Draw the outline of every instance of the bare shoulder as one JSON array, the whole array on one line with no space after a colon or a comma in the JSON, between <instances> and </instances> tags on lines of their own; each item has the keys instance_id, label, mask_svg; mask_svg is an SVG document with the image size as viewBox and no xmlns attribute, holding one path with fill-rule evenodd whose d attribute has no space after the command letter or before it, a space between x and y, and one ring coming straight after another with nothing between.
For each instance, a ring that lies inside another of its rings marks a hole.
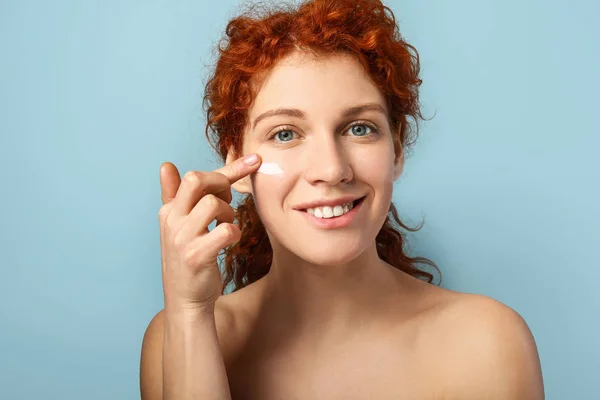
<instances>
[{"instance_id":1,"label":"bare shoulder","mask_svg":"<svg viewBox=\"0 0 600 400\"><path fill-rule=\"evenodd\" d=\"M162 354L164 331L164 310L160 310L150 321L144 335L142 343L140 363L140 392L142 400L162 400ZM234 325L233 315L229 306L226 296L221 296L217 301L215 308L215 322L222 352L226 358L228 344L230 343L231 337L226 332L231 332Z\"/></svg>"},{"instance_id":2,"label":"bare shoulder","mask_svg":"<svg viewBox=\"0 0 600 400\"><path fill-rule=\"evenodd\" d=\"M440 375L456 398L465 399L542 400L544 395L540 362L535 340L526 322L517 311L494 299L481 295L444 291L444 298L431 320L431 336L427 343L434 343L433 347L437 357Z\"/></svg>"}]
</instances>

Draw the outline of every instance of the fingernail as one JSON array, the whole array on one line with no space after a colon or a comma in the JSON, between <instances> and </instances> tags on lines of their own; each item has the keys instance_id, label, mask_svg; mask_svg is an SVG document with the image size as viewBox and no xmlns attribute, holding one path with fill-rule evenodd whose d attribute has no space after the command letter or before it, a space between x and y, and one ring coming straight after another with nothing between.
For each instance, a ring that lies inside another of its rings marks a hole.
<instances>
[{"instance_id":1,"label":"fingernail","mask_svg":"<svg viewBox=\"0 0 600 400\"><path fill-rule=\"evenodd\" d=\"M246 156L243 161L244 163L245 164L250 166L256 164L258 160L258 156L256 154L253 154Z\"/></svg>"}]
</instances>

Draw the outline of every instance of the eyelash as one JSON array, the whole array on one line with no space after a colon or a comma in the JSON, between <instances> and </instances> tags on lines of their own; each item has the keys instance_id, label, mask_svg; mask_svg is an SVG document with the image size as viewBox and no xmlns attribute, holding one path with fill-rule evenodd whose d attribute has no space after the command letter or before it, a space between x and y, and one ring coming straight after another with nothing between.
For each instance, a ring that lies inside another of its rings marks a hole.
<instances>
[{"instance_id":1,"label":"eyelash","mask_svg":"<svg viewBox=\"0 0 600 400\"><path fill-rule=\"evenodd\" d=\"M358 120L360 121L355 121L348 126L347 125L346 131L354 126L359 125L363 125L368 127L372 132L363 136L356 136L360 138L364 137L377 135L379 132L378 128L374 124L364 121ZM291 127L287 126L282 126L272 133L268 138L269 141L274 141L277 134L284 131L291 131L295 133ZM286 142L280 142L283 143L288 143Z\"/></svg>"}]
</instances>

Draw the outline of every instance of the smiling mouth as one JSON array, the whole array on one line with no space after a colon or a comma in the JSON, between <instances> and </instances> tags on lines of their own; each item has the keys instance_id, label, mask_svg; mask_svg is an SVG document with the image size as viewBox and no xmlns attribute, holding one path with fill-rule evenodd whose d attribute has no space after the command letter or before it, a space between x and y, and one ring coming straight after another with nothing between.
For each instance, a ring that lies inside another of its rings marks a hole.
<instances>
[{"instance_id":1,"label":"smiling mouth","mask_svg":"<svg viewBox=\"0 0 600 400\"><path fill-rule=\"evenodd\" d=\"M354 208L361 203L367 197L365 196L352 202L346 203L342 205L338 205L334 207L326 206L305 209L301 210L317 218L326 219L330 219L340 217L350 212Z\"/></svg>"}]
</instances>

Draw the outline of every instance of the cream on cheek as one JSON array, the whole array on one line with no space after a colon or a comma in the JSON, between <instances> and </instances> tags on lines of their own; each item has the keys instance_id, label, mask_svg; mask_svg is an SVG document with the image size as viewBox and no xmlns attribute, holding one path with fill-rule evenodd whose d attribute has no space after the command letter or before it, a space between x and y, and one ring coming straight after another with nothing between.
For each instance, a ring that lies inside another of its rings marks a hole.
<instances>
[{"instance_id":1,"label":"cream on cheek","mask_svg":"<svg viewBox=\"0 0 600 400\"><path fill-rule=\"evenodd\" d=\"M297 166L292 162L292 158L288 156L279 149L274 148L268 144L264 143L254 147L245 149L247 153L255 153L259 155L262 161L260 166L256 172L251 175L252 191L257 205L259 209L259 214L269 213L276 209L276 205L281 203L291 184L290 179L293 174L291 173Z\"/></svg>"},{"instance_id":2,"label":"cream on cheek","mask_svg":"<svg viewBox=\"0 0 600 400\"><path fill-rule=\"evenodd\" d=\"M263 162L257 171L259 173L265 174L268 175L280 175L284 173L284 172L280 166L275 162Z\"/></svg>"},{"instance_id":3,"label":"cream on cheek","mask_svg":"<svg viewBox=\"0 0 600 400\"><path fill-rule=\"evenodd\" d=\"M294 157L292 157L287 153L273 146L268 142L264 142L252 150L252 152L256 153L260 156L262 161L260 167L256 172L259 174L281 179L297 167L293 162Z\"/></svg>"},{"instance_id":4,"label":"cream on cheek","mask_svg":"<svg viewBox=\"0 0 600 400\"><path fill-rule=\"evenodd\" d=\"M275 235L288 225L282 212L282 208L285 208L287 196L294 186L295 182L294 176L294 172L299 166L272 151L264 149L259 149L254 152L260 155L262 161L261 165L257 171L251 175L252 191L257 210L262 222L269 232Z\"/></svg>"}]
</instances>

